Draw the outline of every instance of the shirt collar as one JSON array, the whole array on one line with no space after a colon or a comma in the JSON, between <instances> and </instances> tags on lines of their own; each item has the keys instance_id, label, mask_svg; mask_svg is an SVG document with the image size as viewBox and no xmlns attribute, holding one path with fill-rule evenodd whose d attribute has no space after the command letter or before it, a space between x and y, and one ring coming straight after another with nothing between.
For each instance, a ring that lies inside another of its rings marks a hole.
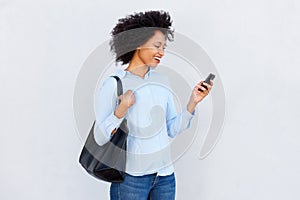
<instances>
[{"instance_id":1,"label":"shirt collar","mask_svg":"<svg viewBox=\"0 0 300 200\"><path fill-rule=\"evenodd\" d=\"M131 74L130 72L126 71L123 69L118 69L116 73L116 74L119 78L123 78L129 74ZM145 76L145 79L148 79L152 72L153 72L154 68L150 67L149 68L149 69Z\"/></svg>"}]
</instances>

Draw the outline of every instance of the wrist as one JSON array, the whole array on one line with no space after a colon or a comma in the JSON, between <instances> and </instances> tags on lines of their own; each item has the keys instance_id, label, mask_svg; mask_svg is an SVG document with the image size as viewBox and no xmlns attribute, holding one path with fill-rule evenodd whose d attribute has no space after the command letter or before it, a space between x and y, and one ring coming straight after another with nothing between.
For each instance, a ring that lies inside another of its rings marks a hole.
<instances>
[{"instance_id":1,"label":"wrist","mask_svg":"<svg viewBox=\"0 0 300 200\"><path fill-rule=\"evenodd\" d=\"M187 111L191 113L192 114L194 112L195 108L197 105L197 103L190 101L189 102L187 105Z\"/></svg>"},{"instance_id":2,"label":"wrist","mask_svg":"<svg viewBox=\"0 0 300 200\"><path fill-rule=\"evenodd\" d=\"M123 118L126 114L129 108L128 106L124 105L122 103L118 105L114 112L114 115L118 118Z\"/></svg>"}]
</instances>

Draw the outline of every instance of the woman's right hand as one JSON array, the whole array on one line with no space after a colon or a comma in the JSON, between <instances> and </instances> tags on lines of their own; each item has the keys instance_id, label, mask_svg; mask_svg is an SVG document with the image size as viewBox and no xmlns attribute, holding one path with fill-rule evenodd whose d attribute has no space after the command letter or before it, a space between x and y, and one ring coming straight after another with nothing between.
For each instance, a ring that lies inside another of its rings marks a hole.
<instances>
[{"instance_id":1,"label":"woman's right hand","mask_svg":"<svg viewBox=\"0 0 300 200\"><path fill-rule=\"evenodd\" d=\"M135 98L134 94L132 90L127 90L126 92L118 97L121 101L121 103L119 103L126 107L130 108L135 102Z\"/></svg>"},{"instance_id":2,"label":"woman's right hand","mask_svg":"<svg viewBox=\"0 0 300 200\"><path fill-rule=\"evenodd\" d=\"M121 118L125 116L128 110L135 102L135 98L134 94L132 90L128 90L117 98L121 100L121 101L117 108L116 109L114 113L116 117Z\"/></svg>"}]
</instances>

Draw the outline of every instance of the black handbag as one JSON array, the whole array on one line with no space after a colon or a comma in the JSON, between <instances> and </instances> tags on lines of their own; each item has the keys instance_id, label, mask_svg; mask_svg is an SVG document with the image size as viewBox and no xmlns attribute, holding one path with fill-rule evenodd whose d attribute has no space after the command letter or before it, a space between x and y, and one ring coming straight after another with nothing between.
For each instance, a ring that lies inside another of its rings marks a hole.
<instances>
[{"instance_id":1,"label":"black handbag","mask_svg":"<svg viewBox=\"0 0 300 200\"><path fill-rule=\"evenodd\" d=\"M128 133L127 122L125 118L119 127L113 135L110 141L101 146L97 144L94 138L94 132L95 120L90 131L87 139L79 157L79 161L82 166L89 174L98 179L109 182L114 182L118 183L123 181L125 176L126 160L126 156L127 144L126 144ZM117 92L118 96L123 94L122 82L118 76L113 76L117 81Z\"/></svg>"}]
</instances>

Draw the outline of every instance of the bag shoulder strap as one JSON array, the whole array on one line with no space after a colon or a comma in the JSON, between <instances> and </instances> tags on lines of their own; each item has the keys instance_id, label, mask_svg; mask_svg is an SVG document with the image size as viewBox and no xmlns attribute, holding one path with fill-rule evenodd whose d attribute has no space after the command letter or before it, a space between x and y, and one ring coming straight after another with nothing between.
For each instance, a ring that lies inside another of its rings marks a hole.
<instances>
[{"instance_id":1,"label":"bag shoulder strap","mask_svg":"<svg viewBox=\"0 0 300 200\"><path fill-rule=\"evenodd\" d=\"M110 76L116 79L117 81L117 95L119 96L123 94L123 88L121 79L117 76ZM127 123L127 119L125 118L124 118L120 126L122 130L124 130L127 134L128 132ZM119 105L121 101L121 100L119 98L118 103Z\"/></svg>"},{"instance_id":2,"label":"bag shoulder strap","mask_svg":"<svg viewBox=\"0 0 300 200\"><path fill-rule=\"evenodd\" d=\"M123 88L121 79L117 76L110 76L116 79L117 83L117 95L119 96L123 94ZM118 102L120 105L120 100L121 102L120 98Z\"/></svg>"}]
</instances>

